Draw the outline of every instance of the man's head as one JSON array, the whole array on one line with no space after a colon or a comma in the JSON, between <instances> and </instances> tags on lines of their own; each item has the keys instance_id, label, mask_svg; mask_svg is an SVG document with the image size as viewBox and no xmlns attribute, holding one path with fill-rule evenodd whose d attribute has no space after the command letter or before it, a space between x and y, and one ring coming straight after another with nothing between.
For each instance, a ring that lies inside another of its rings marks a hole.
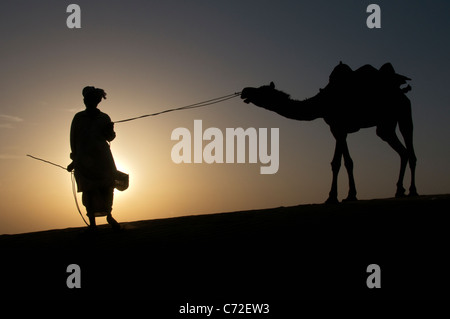
<instances>
[{"instance_id":1,"label":"man's head","mask_svg":"<svg viewBox=\"0 0 450 319\"><path fill-rule=\"evenodd\" d=\"M87 109L88 108L96 108L103 98L106 99L106 94L104 90L99 88L96 88L92 86L87 86L83 89L82 94L84 98L84 103Z\"/></svg>"}]
</instances>

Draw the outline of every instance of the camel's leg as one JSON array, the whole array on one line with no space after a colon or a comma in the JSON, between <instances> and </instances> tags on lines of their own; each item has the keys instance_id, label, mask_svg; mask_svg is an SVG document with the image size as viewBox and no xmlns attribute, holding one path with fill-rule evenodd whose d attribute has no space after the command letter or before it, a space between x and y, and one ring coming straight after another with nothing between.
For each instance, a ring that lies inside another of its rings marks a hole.
<instances>
[{"instance_id":1,"label":"camel's leg","mask_svg":"<svg viewBox=\"0 0 450 319\"><path fill-rule=\"evenodd\" d=\"M341 165L341 161L343 150L343 143L341 142L345 142L345 136L344 139L342 137L338 138L335 135L336 141L336 145L334 154L333 159L331 163L333 177L332 182L332 184L328 199L327 199L326 203L337 203L339 202L337 197L338 193L337 188L338 190L338 186L337 184L338 180L338 176Z\"/></svg>"},{"instance_id":2,"label":"camel's leg","mask_svg":"<svg viewBox=\"0 0 450 319\"><path fill-rule=\"evenodd\" d=\"M409 164L411 173L411 184L409 190L409 196L418 196L415 184L415 171L417 159L414 151L413 142L413 127L412 120L410 112L404 120L399 120L399 128L402 135L404 139L407 151Z\"/></svg>"},{"instance_id":3,"label":"camel's leg","mask_svg":"<svg viewBox=\"0 0 450 319\"><path fill-rule=\"evenodd\" d=\"M415 153L412 145L412 143L410 147L407 147L409 156L409 163L411 174L411 182L409 190L409 196L417 196L419 195L416 188L415 181L415 171L417 159L415 155Z\"/></svg>"},{"instance_id":4,"label":"camel's leg","mask_svg":"<svg viewBox=\"0 0 450 319\"><path fill-rule=\"evenodd\" d=\"M408 160L408 152L404 145L400 141L397 136L395 132L395 126L394 129L387 132L382 130L379 127L377 130L377 135L381 137L385 141L399 154L401 161L400 171L398 180L397 185L397 189L395 197L401 197L405 196L405 190L403 187L403 181L406 167Z\"/></svg>"},{"instance_id":5,"label":"camel's leg","mask_svg":"<svg viewBox=\"0 0 450 319\"><path fill-rule=\"evenodd\" d=\"M344 139L343 146L343 152L344 164L346 168L348 174L349 182L349 190L348 197L343 201L355 201L357 200L356 195L357 194L356 189L353 172L353 161L350 156L347 143Z\"/></svg>"}]
</instances>

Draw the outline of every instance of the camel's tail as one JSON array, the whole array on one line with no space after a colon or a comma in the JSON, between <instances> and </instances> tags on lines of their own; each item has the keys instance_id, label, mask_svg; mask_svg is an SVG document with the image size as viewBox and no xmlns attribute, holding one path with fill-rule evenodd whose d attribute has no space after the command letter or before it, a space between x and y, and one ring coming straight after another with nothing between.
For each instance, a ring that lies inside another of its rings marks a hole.
<instances>
[{"instance_id":1,"label":"camel's tail","mask_svg":"<svg viewBox=\"0 0 450 319\"><path fill-rule=\"evenodd\" d=\"M402 88L401 87L401 92L406 93L410 91L411 91L412 87L408 84L406 87Z\"/></svg>"}]
</instances>

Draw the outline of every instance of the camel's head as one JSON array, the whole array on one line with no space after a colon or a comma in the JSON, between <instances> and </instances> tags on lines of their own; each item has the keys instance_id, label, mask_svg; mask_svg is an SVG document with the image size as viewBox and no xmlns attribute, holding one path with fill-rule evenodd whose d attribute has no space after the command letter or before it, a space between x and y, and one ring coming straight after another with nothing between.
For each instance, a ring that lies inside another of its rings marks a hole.
<instances>
[{"instance_id":1,"label":"camel's head","mask_svg":"<svg viewBox=\"0 0 450 319\"><path fill-rule=\"evenodd\" d=\"M241 95L241 99L243 99L245 103L252 103L260 107L264 107L276 104L281 100L279 99L284 99L289 98L289 95L283 92L279 91L275 89L275 84L272 82L268 85L257 88L247 87L242 90Z\"/></svg>"}]
</instances>

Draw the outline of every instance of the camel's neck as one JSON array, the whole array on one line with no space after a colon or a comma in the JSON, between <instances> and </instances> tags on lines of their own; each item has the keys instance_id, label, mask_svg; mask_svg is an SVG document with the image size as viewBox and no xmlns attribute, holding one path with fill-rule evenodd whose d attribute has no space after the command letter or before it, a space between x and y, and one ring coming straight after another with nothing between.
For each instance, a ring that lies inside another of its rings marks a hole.
<instances>
[{"instance_id":1,"label":"camel's neck","mask_svg":"<svg viewBox=\"0 0 450 319\"><path fill-rule=\"evenodd\" d=\"M293 100L289 98L284 99L273 104L274 105L262 106L277 113L285 117L297 120L309 121L324 117L323 116L323 104L319 95L319 94L311 98L303 101Z\"/></svg>"}]
</instances>

